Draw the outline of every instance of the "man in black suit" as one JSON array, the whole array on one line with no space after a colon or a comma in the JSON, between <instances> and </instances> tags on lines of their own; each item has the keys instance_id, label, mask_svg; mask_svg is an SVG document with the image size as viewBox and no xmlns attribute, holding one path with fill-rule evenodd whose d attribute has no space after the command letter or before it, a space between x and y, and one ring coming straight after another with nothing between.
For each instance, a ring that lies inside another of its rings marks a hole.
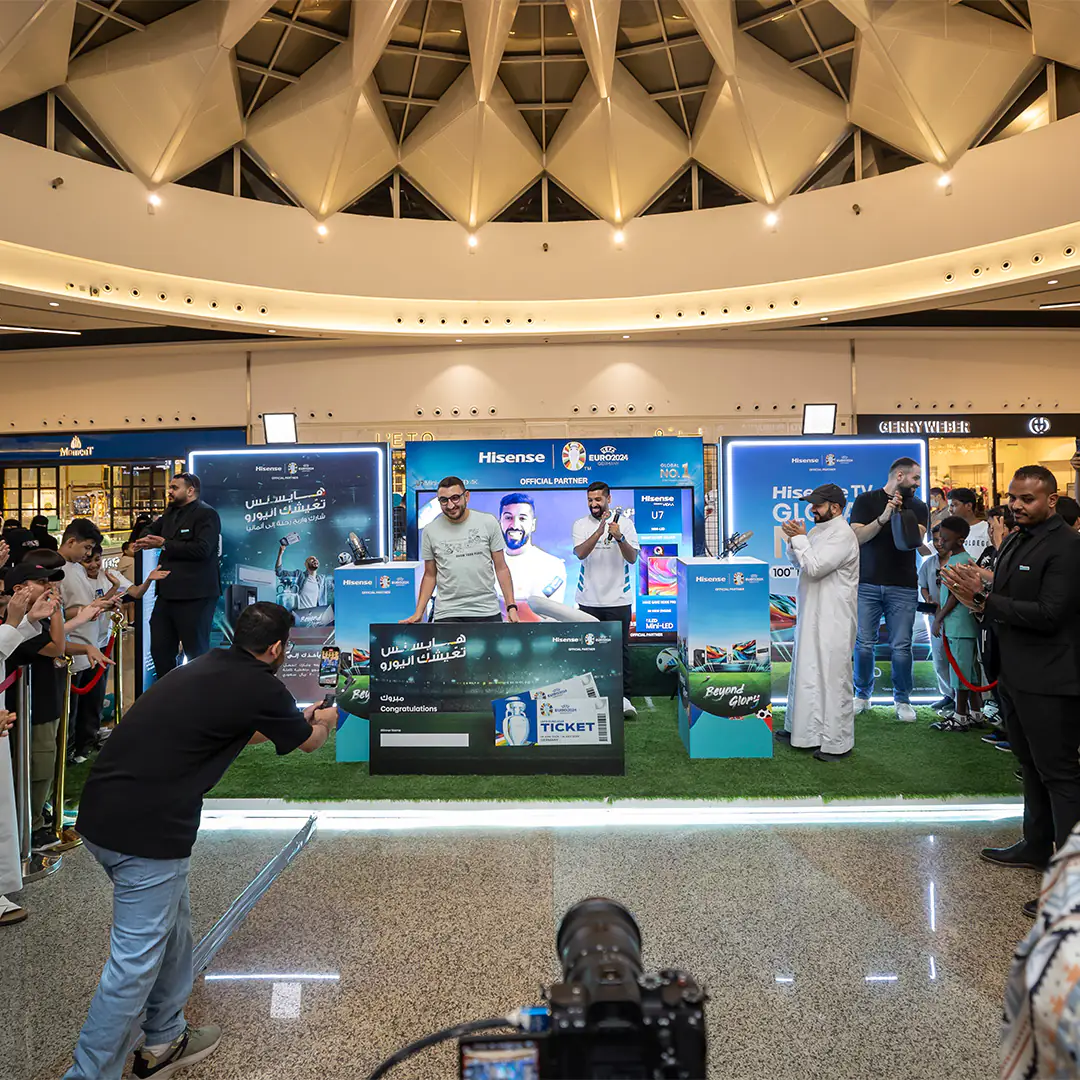
<instances>
[{"instance_id":1,"label":"man in black suit","mask_svg":"<svg viewBox=\"0 0 1080 1080\"><path fill-rule=\"evenodd\" d=\"M991 583L983 580L974 564L949 567L941 576L958 599L991 625L998 639L999 688L1011 748L1022 765L1025 797L1023 839L1010 847L983 849L982 858L1000 865L1043 870L1056 847L1061 849L1080 817L1080 537L1056 514L1057 486L1053 473L1041 466L1025 466L1016 472L1009 488L1009 505L1019 531L1007 538L999 552Z\"/></svg>"},{"instance_id":2,"label":"man in black suit","mask_svg":"<svg viewBox=\"0 0 1080 1080\"><path fill-rule=\"evenodd\" d=\"M168 488L169 505L165 512L134 545L137 551L156 549L160 551L158 566L170 572L168 577L158 581L155 604L150 620L150 648L157 678L161 678L176 667L181 649L190 661L209 651L214 614L220 594L220 520L216 511L200 500L200 480L194 473L182 472L173 477Z\"/></svg>"}]
</instances>

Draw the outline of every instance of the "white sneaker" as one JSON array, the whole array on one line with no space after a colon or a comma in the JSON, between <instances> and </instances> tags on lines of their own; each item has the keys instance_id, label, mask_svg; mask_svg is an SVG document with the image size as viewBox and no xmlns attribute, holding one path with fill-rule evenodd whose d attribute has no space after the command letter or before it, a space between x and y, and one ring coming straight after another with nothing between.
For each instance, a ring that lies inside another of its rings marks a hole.
<instances>
[{"instance_id":1,"label":"white sneaker","mask_svg":"<svg viewBox=\"0 0 1080 1080\"><path fill-rule=\"evenodd\" d=\"M857 715L869 711L871 707L871 703L869 699L855 698L855 714Z\"/></svg>"},{"instance_id":2,"label":"white sneaker","mask_svg":"<svg viewBox=\"0 0 1080 1080\"><path fill-rule=\"evenodd\" d=\"M904 722L914 722L916 719L916 713L914 708L908 703L897 703L896 708L897 719Z\"/></svg>"},{"instance_id":3,"label":"white sneaker","mask_svg":"<svg viewBox=\"0 0 1080 1080\"><path fill-rule=\"evenodd\" d=\"M631 717L636 717L637 713L636 707L632 703L629 698L625 697L623 699L623 708L624 718Z\"/></svg>"}]
</instances>

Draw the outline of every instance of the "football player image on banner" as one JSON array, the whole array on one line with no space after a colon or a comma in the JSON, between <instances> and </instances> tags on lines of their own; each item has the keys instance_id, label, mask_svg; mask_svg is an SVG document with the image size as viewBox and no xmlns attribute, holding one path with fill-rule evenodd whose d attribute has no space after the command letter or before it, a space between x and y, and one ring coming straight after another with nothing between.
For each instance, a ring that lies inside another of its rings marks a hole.
<instances>
[{"instance_id":1,"label":"football player image on banner","mask_svg":"<svg viewBox=\"0 0 1080 1080\"><path fill-rule=\"evenodd\" d=\"M564 601L566 582L566 564L562 559L544 550L533 542L537 524L537 513L533 497L524 492L514 492L501 497L499 508L499 521L506 545L506 561L511 573L516 602L526 602L530 596L541 595L560 603Z\"/></svg>"}]
</instances>

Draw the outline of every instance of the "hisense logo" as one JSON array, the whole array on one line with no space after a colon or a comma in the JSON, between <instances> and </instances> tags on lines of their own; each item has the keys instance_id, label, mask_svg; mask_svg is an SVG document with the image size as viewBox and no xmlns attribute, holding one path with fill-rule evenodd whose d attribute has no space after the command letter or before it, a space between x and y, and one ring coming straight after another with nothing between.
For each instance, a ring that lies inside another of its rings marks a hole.
<instances>
[{"instance_id":1,"label":"hisense logo","mask_svg":"<svg viewBox=\"0 0 1080 1080\"><path fill-rule=\"evenodd\" d=\"M64 457L88 457L93 455L95 447L91 446L84 447L79 436L76 435L71 438L69 446L59 448L59 456Z\"/></svg>"},{"instance_id":2,"label":"hisense logo","mask_svg":"<svg viewBox=\"0 0 1080 1080\"><path fill-rule=\"evenodd\" d=\"M481 451L478 455L478 463L483 464L511 464L544 463L545 455L541 453L500 453L492 451Z\"/></svg>"}]
</instances>

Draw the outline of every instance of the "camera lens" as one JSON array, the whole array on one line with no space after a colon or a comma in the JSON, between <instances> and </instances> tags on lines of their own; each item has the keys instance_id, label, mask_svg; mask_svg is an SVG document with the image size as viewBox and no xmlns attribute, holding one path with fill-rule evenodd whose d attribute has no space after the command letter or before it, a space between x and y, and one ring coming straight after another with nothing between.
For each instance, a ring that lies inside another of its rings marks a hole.
<instances>
[{"instance_id":1,"label":"camera lens","mask_svg":"<svg viewBox=\"0 0 1080 1080\"><path fill-rule=\"evenodd\" d=\"M621 905L609 899L595 897L583 900L570 909L563 918L557 936L557 947L565 983L581 983L593 990L605 986L611 987L626 982L634 983L643 970L640 931L632 915Z\"/></svg>"}]
</instances>

